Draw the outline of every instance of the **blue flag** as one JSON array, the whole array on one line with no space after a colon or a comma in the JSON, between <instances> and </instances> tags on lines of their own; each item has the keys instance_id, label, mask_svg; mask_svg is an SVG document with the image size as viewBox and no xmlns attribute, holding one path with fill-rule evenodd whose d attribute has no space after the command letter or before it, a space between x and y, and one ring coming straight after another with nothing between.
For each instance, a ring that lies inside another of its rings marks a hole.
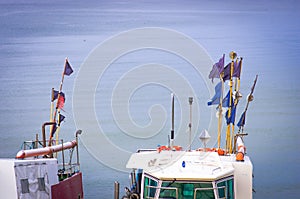
<instances>
[{"instance_id":1,"label":"blue flag","mask_svg":"<svg viewBox=\"0 0 300 199\"><path fill-rule=\"evenodd\" d=\"M213 105L219 104L220 102L221 93L222 87L222 82L220 81L215 87L215 94L211 100L211 101L208 102L208 106Z\"/></svg>"},{"instance_id":2,"label":"blue flag","mask_svg":"<svg viewBox=\"0 0 300 199\"><path fill-rule=\"evenodd\" d=\"M231 113L229 118L229 115L228 117L229 111L228 109L225 115L226 120L227 124L231 124L230 123L234 124L235 122L236 108L236 107L234 104L231 109Z\"/></svg>"},{"instance_id":3,"label":"blue flag","mask_svg":"<svg viewBox=\"0 0 300 199\"><path fill-rule=\"evenodd\" d=\"M53 137L57 129L57 127L56 123L52 126L51 137Z\"/></svg>"},{"instance_id":4,"label":"blue flag","mask_svg":"<svg viewBox=\"0 0 300 199\"><path fill-rule=\"evenodd\" d=\"M65 65L64 75L67 75L68 76L72 74L73 72L73 70L68 61L69 60L66 60Z\"/></svg>"},{"instance_id":5,"label":"blue flag","mask_svg":"<svg viewBox=\"0 0 300 199\"><path fill-rule=\"evenodd\" d=\"M61 123L65 118L65 116L61 114L59 114L59 119L58 123L59 127Z\"/></svg>"},{"instance_id":6,"label":"blue flag","mask_svg":"<svg viewBox=\"0 0 300 199\"><path fill-rule=\"evenodd\" d=\"M211 70L209 75L209 79L212 79L212 82L214 78L219 78L221 73L223 72L224 64L225 53L224 55L223 53L223 57L219 59L219 62L215 63L213 66L212 70Z\"/></svg>"},{"instance_id":7,"label":"blue flag","mask_svg":"<svg viewBox=\"0 0 300 199\"><path fill-rule=\"evenodd\" d=\"M53 89L52 92L53 90L52 97L52 102L58 98L59 91L57 91ZM65 101L65 94L62 92L60 92L60 97L61 95L64 99Z\"/></svg>"},{"instance_id":8,"label":"blue flag","mask_svg":"<svg viewBox=\"0 0 300 199\"><path fill-rule=\"evenodd\" d=\"M230 105L229 100L230 102L230 91L228 91L227 95L226 95L224 99L223 97L222 103L222 107L229 107ZM231 105L233 105L233 97L232 100Z\"/></svg>"},{"instance_id":9,"label":"blue flag","mask_svg":"<svg viewBox=\"0 0 300 199\"><path fill-rule=\"evenodd\" d=\"M237 125L239 127L241 127L245 125L245 115L246 117L245 111L244 111L241 116L239 121Z\"/></svg>"}]
</instances>

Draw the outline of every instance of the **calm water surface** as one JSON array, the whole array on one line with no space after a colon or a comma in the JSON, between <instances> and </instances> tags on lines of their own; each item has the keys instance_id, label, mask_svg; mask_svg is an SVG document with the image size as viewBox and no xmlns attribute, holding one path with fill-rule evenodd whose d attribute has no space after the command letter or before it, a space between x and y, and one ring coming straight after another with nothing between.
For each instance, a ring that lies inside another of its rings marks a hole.
<instances>
[{"instance_id":1,"label":"calm water surface","mask_svg":"<svg viewBox=\"0 0 300 199\"><path fill-rule=\"evenodd\" d=\"M65 116L67 121L63 124L61 135L68 139L72 138L76 130L72 110L72 100L73 86L81 65L89 54L97 45L115 34L135 28L150 27L160 27L176 30L192 38L204 47L213 60L218 60L222 54L234 50L244 57L242 84L244 97L248 93L255 75L259 74L259 78L255 92L255 100L251 103L247 117L246 129L249 135L246 139L247 151L254 164L254 198L296 198L300 193L300 177L298 169L300 163L299 152L300 127L298 109L300 102L299 76L300 32L299 12L300 4L296 1L259 1L162 1L93 1L85 2L63 1L27 1L15 0L10 2L0 1L0 69L0 91L1 95L0 112L0 157L13 157L20 148L22 141L33 139L36 133L40 133L42 123L49 120L50 92L52 87L58 88L64 59L68 57L75 71L71 76L65 78L64 90L66 94ZM109 97L116 82L123 73L138 65L153 62L166 64L183 74L193 85L200 103L205 104L210 99L203 82L185 62L170 54L150 50L122 57L103 75L102 84L95 91L96 114L103 125L107 136L115 145L132 152L141 147L154 147L158 144L165 144L170 127L168 117L161 133L149 139L135 139L123 135L122 131L116 127L111 113ZM84 177L84 190L86 198L113 198L113 181L118 180L122 187L129 186L128 174L111 168L100 163L91 155L81 143L81 167ZM135 104L130 108L139 125L145 125L149 122L147 116L149 107L154 104L165 106L166 114L169 115L169 90L159 86L151 85L137 91L132 100ZM208 127L204 118L199 131ZM192 146L200 147L196 139ZM106 158L111 156L108 150ZM207 112L212 110L206 107Z\"/></svg>"}]
</instances>

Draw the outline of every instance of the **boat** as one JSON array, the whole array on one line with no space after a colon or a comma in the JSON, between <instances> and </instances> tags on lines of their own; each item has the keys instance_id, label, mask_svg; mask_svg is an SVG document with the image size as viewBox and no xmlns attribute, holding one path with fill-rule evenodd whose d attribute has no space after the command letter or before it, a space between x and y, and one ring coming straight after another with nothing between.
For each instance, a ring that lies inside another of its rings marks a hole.
<instances>
[{"instance_id":1,"label":"boat","mask_svg":"<svg viewBox=\"0 0 300 199\"><path fill-rule=\"evenodd\" d=\"M65 95L62 91L64 76L70 76L74 71L66 58L62 75L62 80L58 91L52 89L51 96L50 121L43 123L41 133L42 140L39 139L39 134L36 134L35 139L30 141L25 141L22 145L22 149L17 153L15 158L7 159L0 159L0 185L1 198L19 199L34 199L38 198L47 199L80 199L84 198L83 191L82 175L80 168L78 145L78 138L82 131L78 129L75 133L75 139L69 142L65 142L59 138L59 133L61 125L65 117L60 113L63 109L65 100ZM46 130L49 130L49 139L46 139ZM76 160L73 160L73 155L76 151ZM54 106L56 101L56 108Z\"/></svg>"},{"instance_id":2,"label":"boat","mask_svg":"<svg viewBox=\"0 0 300 199\"><path fill-rule=\"evenodd\" d=\"M131 155L125 167L131 169L130 180L130 188L125 187L125 194L121 199L226 199L248 199L252 198L253 186L253 165L250 158L246 153L246 149L243 138L247 135L244 131L246 113L250 102L253 100L253 94L257 79L257 75L254 81L251 91L247 98L247 103L245 108L237 125L238 129L234 129L236 109L238 103L242 96L239 88L242 63L242 58L238 58L235 52L230 53L231 62L224 67L224 56L215 64L209 76L212 80L215 78L221 79L215 89L216 93L208 103L209 106L216 105L218 118L218 138L216 147L210 148L206 146L210 136L207 130L203 130L199 137L204 147L191 149L191 139L189 135L190 145L185 149L174 144L174 96L172 93L172 119L170 139L168 145L160 146L153 149L139 149ZM228 109L225 114L226 130L224 147L221 146L222 117L224 108ZM114 198L119 199L119 191L120 185L117 180L114 186ZM229 94L223 98L224 82L229 80ZM188 97L189 105L192 106L193 98ZM191 131L192 123L187 124Z\"/></svg>"}]
</instances>

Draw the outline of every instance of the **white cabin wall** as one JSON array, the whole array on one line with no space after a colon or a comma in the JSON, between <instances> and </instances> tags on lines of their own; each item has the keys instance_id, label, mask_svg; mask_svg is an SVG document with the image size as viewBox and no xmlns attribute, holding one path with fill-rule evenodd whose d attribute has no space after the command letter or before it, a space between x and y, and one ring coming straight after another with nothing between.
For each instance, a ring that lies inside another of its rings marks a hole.
<instances>
[{"instance_id":1,"label":"white cabin wall","mask_svg":"<svg viewBox=\"0 0 300 199\"><path fill-rule=\"evenodd\" d=\"M0 188L1 198L17 199L17 194L16 181L14 169L14 160L8 159L0 159Z\"/></svg>"},{"instance_id":2,"label":"white cabin wall","mask_svg":"<svg viewBox=\"0 0 300 199\"><path fill-rule=\"evenodd\" d=\"M252 164L250 160L246 155L245 157L245 161L243 162L234 162L233 165L235 169L234 174L235 198L236 199L252 199L252 174L253 168Z\"/></svg>"}]
</instances>

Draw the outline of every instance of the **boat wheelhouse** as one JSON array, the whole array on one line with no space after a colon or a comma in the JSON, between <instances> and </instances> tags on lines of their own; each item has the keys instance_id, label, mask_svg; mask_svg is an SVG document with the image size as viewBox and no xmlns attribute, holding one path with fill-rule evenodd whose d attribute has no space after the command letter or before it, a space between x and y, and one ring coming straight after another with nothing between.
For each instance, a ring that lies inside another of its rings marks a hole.
<instances>
[{"instance_id":1,"label":"boat wheelhouse","mask_svg":"<svg viewBox=\"0 0 300 199\"><path fill-rule=\"evenodd\" d=\"M130 157L126 167L132 169L132 174L133 178L132 185L133 188L140 198L181 199L198 199L237 198L252 198L252 164L248 156L244 156L244 161L236 161L236 155L231 155L221 156L215 151L183 151L169 150L160 152L157 150L139 150Z\"/></svg>"}]
</instances>

